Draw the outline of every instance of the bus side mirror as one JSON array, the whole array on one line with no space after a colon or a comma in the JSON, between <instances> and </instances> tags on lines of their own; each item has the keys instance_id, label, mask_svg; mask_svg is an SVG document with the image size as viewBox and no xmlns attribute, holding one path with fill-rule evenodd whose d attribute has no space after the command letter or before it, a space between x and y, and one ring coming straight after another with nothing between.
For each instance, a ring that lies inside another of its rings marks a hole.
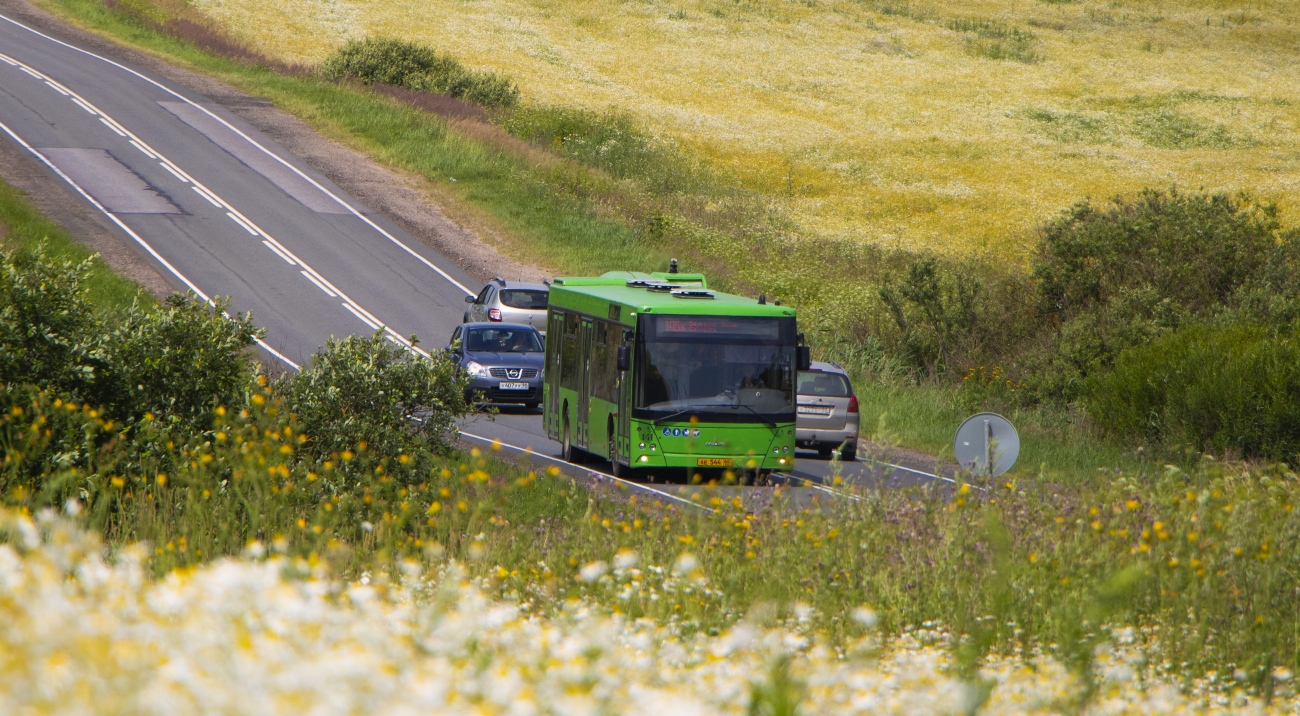
<instances>
[{"instance_id":1,"label":"bus side mirror","mask_svg":"<svg viewBox=\"0 0 1300 716\"><path fill-rule=\"evenodd\" d=\"M631 350L629 346L620 346L617 350L617 369L620 371L628 371L631 367Z\"/></svg>"},{"instance_id":2,"label":"bus side mirror","mask_svg":"<svg viewBox=\"0 0 1300 716\"><path fill-rule=\"evenodd\" d=\"M476 296L468 295L464 298L464 302L468 304L472 304L476 302Z\"/></svg>"},{"instance_id":3,"label":"bus side mirror","mask_svg":"<svg viewBox=\"0 0 1300 716\"><path fill-rule=\"evenodd\" d=\"M810 347L806 346L796 346L796 358L797 370L802 371L810 370L811 365L811 360Z\"/></svg>"}]
</instances>

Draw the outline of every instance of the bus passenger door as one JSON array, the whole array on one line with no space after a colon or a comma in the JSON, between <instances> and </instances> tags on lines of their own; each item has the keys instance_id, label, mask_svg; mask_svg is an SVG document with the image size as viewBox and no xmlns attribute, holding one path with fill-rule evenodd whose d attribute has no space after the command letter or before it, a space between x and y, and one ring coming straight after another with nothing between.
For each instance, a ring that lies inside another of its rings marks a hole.
<instances>
[{"instance_id":1,"label":"bus passenger door","mask_svg":"<svg viewBox=\"0 0 1300 716\"><path fill-rule=\"evenodd\" d=\"M618 373L617 393L618 401L616 430L620 456L630 461L628 457L631 453L630 442L630 424L632 389L634 373L632 369ZM633 343L629 338L631 331L625 331L620 328L621 340L613 345L633 347Z\"/></svg>"},{"instance_id":2,"label":"bus passenger door","mask_svg":"<svg viewBox=\"0 0 1300 716\"><path fill-rule=\"evenodd\" d=\"M594 324L592 319L583 316L579 338L581 347L580 354L580 380L577 401L577 424L575 428L576 435L575 444L585 449L589 447L590 435L589 431L591 380Z\"/></svg>"}]
</instances>

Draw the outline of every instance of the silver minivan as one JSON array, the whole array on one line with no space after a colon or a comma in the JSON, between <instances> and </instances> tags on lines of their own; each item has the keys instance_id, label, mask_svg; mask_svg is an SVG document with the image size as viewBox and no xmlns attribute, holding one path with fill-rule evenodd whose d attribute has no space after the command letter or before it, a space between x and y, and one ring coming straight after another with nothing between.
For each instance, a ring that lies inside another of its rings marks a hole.
<instances>
[{"instance_id":1,"label":"silver minivan","mask_svg":"<svg viewBox=\"0 0 1300 716\"><path fill-rule=\"evenodd\" d=\"M841 460L850 461L855 459L859 432L859 406L847 373L838 364L825 362L812 362L809 370L799 372L797 390L796 447L817 450L822 457L829 458L835 450L839 450Z\"/></svg>"},{"instance_id":2,"label":"silver minivan","mask_svg":"<svg viewBox=\"0 0 1300 716\"><path fill-rule=\"evenodd\" d=\"M494 278L475 296L468 296L464 299L469 305L463 317L463 323L482 322L495 322L516 323L529 325L544 333L547 326L547 311L549 299L549 284L522 282Z\"/></svg>"}]
</instances>

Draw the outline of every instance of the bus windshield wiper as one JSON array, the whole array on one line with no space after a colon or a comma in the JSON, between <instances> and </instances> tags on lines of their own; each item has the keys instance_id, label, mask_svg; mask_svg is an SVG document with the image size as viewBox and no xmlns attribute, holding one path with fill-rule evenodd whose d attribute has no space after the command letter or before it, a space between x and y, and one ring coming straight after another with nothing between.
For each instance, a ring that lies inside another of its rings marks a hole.
<instances>
[{"instance_id":1,"label":"bus windshield wiper","mask_svg":"<svg viewBox=\"0 0 1300 716\"><path fill-rule=\"evenodd\" d=\"M731 407L745 408L755 415L761 421L770 427L774 429L778 427L776 423L761 413L760 413L748 405L738 403Z\"/></svg>"},{"instance_id":2,"label":"bus windshield wiper","mask_svg":"<svg viewBox=\"0 0 1300 716\"><path fill-rule=\"evenodd\" d=\"M695 412L696 408L692 407L668 415L654 420L652 424L658 425L676 418L688 413Z\"/></svg>"}]
</instances>

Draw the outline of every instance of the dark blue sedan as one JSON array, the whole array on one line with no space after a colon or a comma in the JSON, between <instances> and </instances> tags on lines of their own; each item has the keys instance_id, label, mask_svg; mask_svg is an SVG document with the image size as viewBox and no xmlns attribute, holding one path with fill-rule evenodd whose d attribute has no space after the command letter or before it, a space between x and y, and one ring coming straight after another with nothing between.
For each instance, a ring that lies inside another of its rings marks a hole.
<instances>
[{"instance_id":1,"label":"dark blue sedan","mask_svg":"<svg viewBox=\"0 0 1300 716\"><path fill-rule=\"evenodd\" d=\"M520 324L479 322L463 324L455 329L448 347L458 361L459 369L470 379L466 397L470 402L519 403L530 409L538 408L542 399L542 380L544 342L542 335L532 326Z\"/></svg>"}]
</instances>

